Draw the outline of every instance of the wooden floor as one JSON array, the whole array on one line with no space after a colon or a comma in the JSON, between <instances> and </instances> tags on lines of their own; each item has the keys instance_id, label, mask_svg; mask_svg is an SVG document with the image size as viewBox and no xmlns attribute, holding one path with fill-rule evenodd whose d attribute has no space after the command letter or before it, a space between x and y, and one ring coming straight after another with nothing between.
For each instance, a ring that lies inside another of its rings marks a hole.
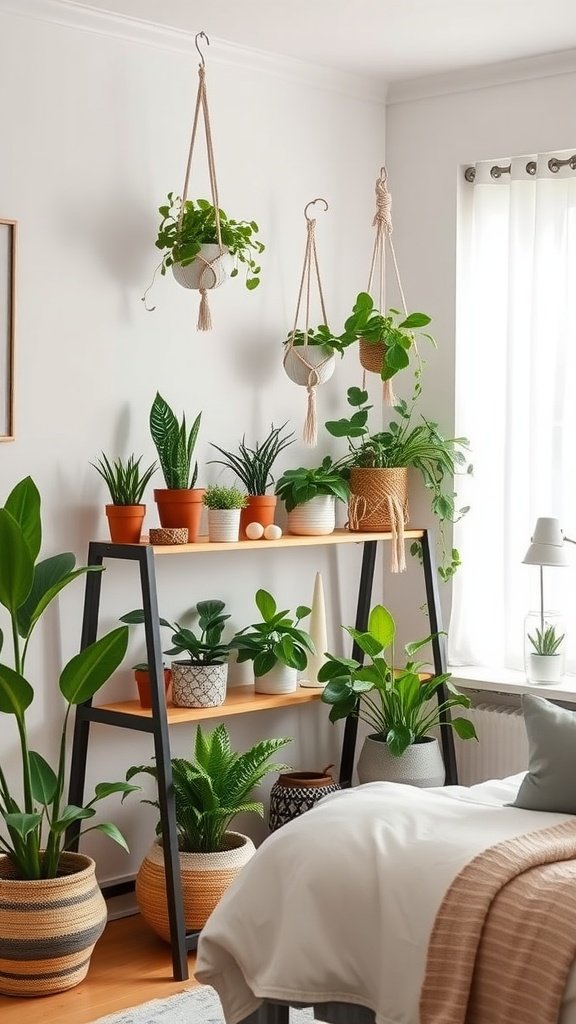
<instances>
[{"instance_id":1,"label":"wooden floor","mask_svg":"<svg viewBox=\"0 0 576 1024\"><path fill-rule=\"evenodd\" d=\"M193 978L195 959L194 953L189 956L190 979L185 982L173 982L170 947L156 937L138 916L134 915L109 923L93 954L87 978L78 986L64 993L33 999L22 999L0 996L0 1022L6 1024L84 1024L127 1007L140 1004L156 998L165 998L196 984Z\"/></svg>"}]
</instances>

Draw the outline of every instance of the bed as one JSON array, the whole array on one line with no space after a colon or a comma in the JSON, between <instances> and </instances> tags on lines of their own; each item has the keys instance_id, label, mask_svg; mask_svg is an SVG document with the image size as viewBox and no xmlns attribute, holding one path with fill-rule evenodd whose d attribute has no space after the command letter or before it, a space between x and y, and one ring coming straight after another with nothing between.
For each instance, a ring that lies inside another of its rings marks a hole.
<instances>
[{"instance_id":1,"label":"bed","mask_svg":"<svg viewBox=\"0 0 576 1024\"><path fill-rule=\"evenodd\" d=\"M426 1014L421 1008L421 996L429 980L431 947L441 906L464 869L488 848L523 842L527 836L570 833L570 843L576 843L576 819L571 815L511 807L524 774L467 788L457 786L423 790L391 783L372 783L325 797L315 808L268 837L218 906L203 931L198 948L196 979L218 991L227 1024L285 1024L288 1006L313 1006L316 1018L340 1024L412 1024L430 1020L457 1021L459 1016ZM558 1024L576 1024L576 972L572 967L563 986ZM526 974L541 987L535 963ZM501 951L500 958L513 960L513 949ZM501 1017L509 1024L516 1018L511 1010ZM447 959L440 956L439 970L445 970Z\"/></svg>"}]
</instances>

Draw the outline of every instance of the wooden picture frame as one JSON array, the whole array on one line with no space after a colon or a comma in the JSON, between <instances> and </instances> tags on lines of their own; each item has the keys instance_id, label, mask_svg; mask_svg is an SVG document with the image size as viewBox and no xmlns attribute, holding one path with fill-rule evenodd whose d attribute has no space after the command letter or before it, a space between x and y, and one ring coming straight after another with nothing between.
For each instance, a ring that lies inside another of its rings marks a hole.
<instances>
[{"instance_id":1,"label":"wooden picture frame","mask_svg":"<svg viewBox=\"0 0 576 1024\"><path fill-rule=\"evenodd\" d=\"M14 440L14 379L15 343L16 270L17 221L0 219L0 442Z\"/></svg>"}]
</instances>

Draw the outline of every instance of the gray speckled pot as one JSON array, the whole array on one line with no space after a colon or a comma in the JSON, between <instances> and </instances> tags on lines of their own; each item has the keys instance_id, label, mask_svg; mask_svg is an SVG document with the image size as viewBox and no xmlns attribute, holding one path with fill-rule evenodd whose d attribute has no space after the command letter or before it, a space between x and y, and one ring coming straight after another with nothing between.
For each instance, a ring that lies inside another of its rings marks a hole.
<instances>
[{"instance_id":1,"label":"gray speckled pot","mask_svg":"<svg viewBox=\"0 0 576 1024\"><path fill-rule=\"evenodd\" d=\"M358 776L361 783L377 781L388 781L407 784L423 788L443 785L445 778L444 764L438 742L435 738L428 738L424 741L411 745L400 758L391 754L386 743L368 736L365 740L357 765Z\"/></svg>"}]
</instances>

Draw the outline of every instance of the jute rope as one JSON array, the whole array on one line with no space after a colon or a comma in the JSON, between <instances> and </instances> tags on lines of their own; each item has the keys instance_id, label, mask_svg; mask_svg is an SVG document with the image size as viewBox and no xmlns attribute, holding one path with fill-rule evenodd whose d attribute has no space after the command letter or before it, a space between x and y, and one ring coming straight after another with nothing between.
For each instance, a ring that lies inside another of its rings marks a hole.
<instances>
[{"instance_id":1,"label":"jute rope","mask_svg":"<svg viewBox=\"0 0 576 1024\"><path fill-rule=\"evenodd\" d=\"M333 357L331 352L315 366L311 364L308 358L308 331L310 323L310 304L312 273L314 269L321 305L323 323L328 324L318 262L315 234L316 220L308 216L307 209L312 203L323 202L327 211L328 205L324 199L316 199L307 204L304 212L307 223L307 234L304 261L302 271L293 328L289 335L283 362L285 366L288 355L291 351L309 372L306 386L308 395L307 412L303 430L303 441L311 446L317 445L317 423L316 390L321 380L321 370ZM302 300L305 291L305 342L303 346L296 346L294 342Z\"/></svg>"},{"instance_id":2,"label":"jute rope","mask_svg":"<svg viewBox=\"0 0 576 1024\"><path fill-rule=\"evenodd\" d=\"M392 536L390 569L392 573L404 572L406 568L404 540L404 529L408 519L408 512L406 492L406 471L401 468L391 468L383 470L352 470L351 482L352 492L350 496L348 508L349 516L348 528L353 532L390 530Z\"/></svg>"}]
</instances>

